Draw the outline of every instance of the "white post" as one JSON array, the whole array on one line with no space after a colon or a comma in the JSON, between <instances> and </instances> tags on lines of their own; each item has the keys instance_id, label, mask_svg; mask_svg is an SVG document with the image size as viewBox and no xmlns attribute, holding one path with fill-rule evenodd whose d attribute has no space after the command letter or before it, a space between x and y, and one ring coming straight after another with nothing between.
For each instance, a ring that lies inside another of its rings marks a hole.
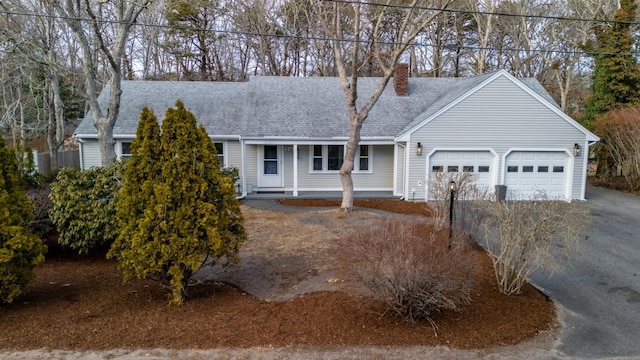
<instances>
[{"instance_id":1,"label":"white post","mask_svg":"<svg viewBox=\"0 0 640 360\"><path fill-rule=\"evenodd\" d=\"M293 148L293 196L296 197L298 196L298 145L294 143Z\"/></svg>"}]
</instances>

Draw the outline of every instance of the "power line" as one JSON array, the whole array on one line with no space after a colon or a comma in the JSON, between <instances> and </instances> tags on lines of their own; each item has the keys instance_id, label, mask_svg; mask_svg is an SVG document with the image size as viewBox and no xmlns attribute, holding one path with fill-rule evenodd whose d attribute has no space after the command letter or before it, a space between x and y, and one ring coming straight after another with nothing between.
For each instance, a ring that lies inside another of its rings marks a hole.
<instances>
[{"instance_id":1,"label":"power line","mask_svg":"<svg viewBox=\"0 0 640 360\"><path fill-rule=\"evenodd\" d=\"M520 14L492 11L467 10L436 7L428 7L404 5L375 3L366 1L342 0L323 0L329 2L351 4L357 4L380 7L424 10L476 15L483 15L527 18L532 19L536 18L540 19L569 21L582 22L588 22L618 24L640 25L640 22L634 21L622 21L594 18L587 18L547 15ZM88 18L72 17L57 15L41 14L3 10L0 10L0 14L29 16L34 17L42 17L60 19L70 19L82 21L93 21L93 19ZM97 21L108 23L120 23L115 20L99 20ZM168 25L156 25L159 26L172 27Z\"/></svg>"},{"instance_id":2,"label":"power line","mask_svg":"<svg viewBox=\"0 0 640 360\"><path fill-rule=\"evenodd\" d=\"M620 53L593 51L577 50L535 49L500 47L500 48L469 45L433 44L416 42L403 44L391 41L377 41L378 44L385 45L403 45L436 48L443 48L451 50L460 49L481 51L491 51L514 52L528 51L538 53L559 54L589 56L600 55L625 56L635 56L635 54L629 53ZM207 33L237 35L249 37L264 37L294 39L299 40L332 41L354 43L354 40L315 36L306 36L287 34L279 34L255 32L236 30L204 29L196 29ZM103 19L96 20L89 18L73 17L58 15L30 13L4 10L0 10L0 14L9 15L42 18L48 18L62 20L72 20L84 22L91 22L95 21L105 24L117 24L125 22L115 20ZM421 7L420 9L464 13L472 13L488 15L500 15L518 17L537 17L537 15L526 15L501 13L479 12L460 10ZM162 24L158 24L136 23L135 25L143 27L167 29L172 30L197 30L193 27ZM600 21L613 22L608 20L569 18L547 16L544 18L553 19L575 21L587 21L591 22ZM325 1L354 4L353 0L325 0ZM377 4L365 2L360 3L381 6L386 6L386 4ZM366 44L370 42L369 40L359 40L358 43L362 44ZM411 8L407 6L393 5L389 6Z\"/></svg>"},{"instance_id":3,"label":"power line","mask_svg":"<svg viewBox=\"0 0 640 360\"><path fill-rule=\"evenodd\" d=\"M561 20L564 21L589 22L619 24L640 25L640 22L611 20L605 19L571 17L547 15L517 14L491 11L467 10L446 8L413 6L408 5L388 4L376 3L364 1L342 0L323 0L329 2L352 4L358 4L371 6L406 9L413 9L444 12L449 13L456 13L476 15L505 16L503 17L519 17L531 19Z\"/></svg>"}]
</instances>

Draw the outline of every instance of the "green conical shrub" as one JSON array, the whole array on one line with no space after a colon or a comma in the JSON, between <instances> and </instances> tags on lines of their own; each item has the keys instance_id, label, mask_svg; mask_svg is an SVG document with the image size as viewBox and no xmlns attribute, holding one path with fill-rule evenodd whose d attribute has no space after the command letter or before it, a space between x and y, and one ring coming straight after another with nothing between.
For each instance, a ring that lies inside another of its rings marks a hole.
<instances>
[{"instance_id":1,"label":"green conical shrub","mask_svg":"<svg viewBox=\"0 0 640 360\"><path fill-rule=\"evenodd\" d=\"M32 217L33 206L20 185L20 177L13 152L5 148L3 140L0 136L0 302L7 303L12 303L14 299L22 293L22 288L34 279L33 268L44 261L44 254L47 248L37 236L28 231L27 226Z\"/></svg>"},{"instance_id":2,"label":"green conical shrub","mask_svg":"<svg viewBox=\"0 0 640 360\"><path fill-rule=\"evenodd\" d=\"M157 277L172 289L170 304L180 304L187 294L186 289L191 276L204 265L236 263L239 247L246 238L242 216L232 180L222 174L214 144L202 126L198 126L195 118L179 100L174 108L167 109L161 132L157 120L151 111L145 108L142 112L136 138L132 146L132 156L127 169L126 178L117 203L117 216L121 230L108 255L117 259L125 281L132 278Z\"/></svg>"}]
</instances>

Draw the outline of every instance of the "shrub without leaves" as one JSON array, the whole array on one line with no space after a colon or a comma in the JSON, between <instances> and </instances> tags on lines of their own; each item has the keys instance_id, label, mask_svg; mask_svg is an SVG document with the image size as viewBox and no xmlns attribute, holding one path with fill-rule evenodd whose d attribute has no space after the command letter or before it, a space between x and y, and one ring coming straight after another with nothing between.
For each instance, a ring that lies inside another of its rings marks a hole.
<instances>
[{"instance_id":1,"label":"shrub without leaves","mask_svg":"<svg viewBox=\"0 0 640 360\"><path fill-rule=\"evenodd\" d=\"M539 268L557 269L557 256L574 256L578 246L585 236L589 221L589 212L584 204L574 202L568 203L563 201L549 200L542 194L528 201L486 202L487 225L486 223L487 246L493 261L497 283L500 291L505 294L520 294L530 275Z\"/></svg>"},{"instance_id":2,"label":"shrub without leaves","mask_svg":"<svg viewBox=\"0 0 640 360\"><path fill-rule=\"evenodd\" d=\"M383 222L368 231L354 234L342 241L339 248L339 257L348 271L355 273L376 298L383 300L386 304L388 311L411 322L427 320L436 328L432 315L442 310L459 310L460 306L469 302L472 283L470 279L476 265L473 260L472 250L468 242L456 242L449 250L446 236L437 236L432 226L425 223L412 223L394 219Z\"/></svg>"},{"instance_id":3,"label":"shrub without leaves","mask_svg":"<svg viewBox=\"0 0 640 360\"><path fill-rule=\"evenodd\" d=\"M51 239L57 241L57 231L49 216L49 212L52 206L52 202L49 196L51 190L49 185L42 185L35 188L31 188L26 191L26 195L34 205L34 210L32 211L33 219L29 222L28 229L35 234L47 244Z\"/></svg>"},{"instance_id":4,"label":"shrub without leaves","mask_svg":"<svg viewBox=\"0 0 640 360\"><path fill-rule=\"evenodd\" d=\"M434 223L437 230L448 230L451 200L451 191L449 187L451 181L455 182L453 197L453 227L452 232L454 241L458 241L472 239L477 239L482 233L482 225L484 220L483 205L486 201L491 201L493 197L492 190L485 186L481 186L477 185L477 176L467 172L457 173L442 172L444 173L433 173L430 182L430 192L432 201L428 204L434 209Z\"/></svg>"},{"instance_id":5,"label":"shrub without leaves","mask_svg":"<svg viewBox=\"0 0 640 360\"><path fill-rule=\"evenodd\" d=\"M607 161L598 161L598 166L610 166L611 168L606 171L599 169L600 175L605 174L604 178L598 179L611 187L613 180L613 175L620 173L624 181L627 190L634 191L640 191L640 109L635 108L631 109L614 109L596 119L595 130L602 140L597 144L598 156Z\"/></svg>"}]
</instances>

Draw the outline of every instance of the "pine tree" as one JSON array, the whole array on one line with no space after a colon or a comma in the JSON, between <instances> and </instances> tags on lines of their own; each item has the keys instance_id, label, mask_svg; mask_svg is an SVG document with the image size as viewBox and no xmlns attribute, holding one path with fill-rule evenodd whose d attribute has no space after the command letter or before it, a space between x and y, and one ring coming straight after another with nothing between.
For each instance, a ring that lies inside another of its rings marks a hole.
<instances>
[{"instance_id":1,"label":"pine tree","mask_svg":"<svg viewBox=\"0 0 640 360\"><path fill-rule=\"evenodd\" d=\"M5 148L3 140L0 136L0 303L10 303L21 294L23 287L34 279L33 268L44 261L44 254L47 248L37 236L28 231L27 226L32 217L33 206L20 185L20 177L13 152Z\"/></svg>"},{"instance_id":2,"label":"pine tree","mask_svg":"<svg viewBox=\"0 0 640 360\"><path fill-rule=\"evenodd\" d=\"M597 43L597 53L594 57L595 65L592 77L592 95L585 104L586 110L584 121L587 126L591 126L597 115L603 114L612 109L631 107L640 104L640 68L633 54L633 40L630 29L630 22L634 21L636 13L636 6L633 0L620 0L620 7L614 15L615 23L604 23L595 27Z\"/></svg>"},{"instance_id":3,"label":"pine tree","mask_svg":"<svg viewBox=\"0 0 640 360\"><path fill-rule=\"evenodd\" d=\"M172 288L169 304L180 304L187 294L186 289L191 276L205 264L212 265L219 263L226 265L238 261L237 255L241 244L246 239L241 212L232 181L222 174L214 145L202 126L198 126L194 115L184 108L184 104L178 100L176 107L167 110L159 138L157 121L150 111L143 110L124 185L118 201L118 218L122 226L120 234L108 255L117 259L124 278L156 276Z\"/></svg>"},{"instance_id":4,"label":"pine tree","mask_svg":"<svg viewBox=\"0 0 640 360\"><path fill-rule=\"evenodd\" d=\"M120 267L126 281L146 271L146 264L154 262L150 257L159 249L152 250L148 247L154 244L152 236L154 230L160 222L144 212L153 204L154 196L154 187L161 174L161 156L160 127L154 112L145 106L142 111L136 134L136 138L132 143L130 149L132 156L127 162L125 174L125 180L116 200L116 217L119 227L119 234L106 257L117 257L121 262ZM124 259L128 259L127 263L123 264Z\"/></svg>"}]
</instances>

